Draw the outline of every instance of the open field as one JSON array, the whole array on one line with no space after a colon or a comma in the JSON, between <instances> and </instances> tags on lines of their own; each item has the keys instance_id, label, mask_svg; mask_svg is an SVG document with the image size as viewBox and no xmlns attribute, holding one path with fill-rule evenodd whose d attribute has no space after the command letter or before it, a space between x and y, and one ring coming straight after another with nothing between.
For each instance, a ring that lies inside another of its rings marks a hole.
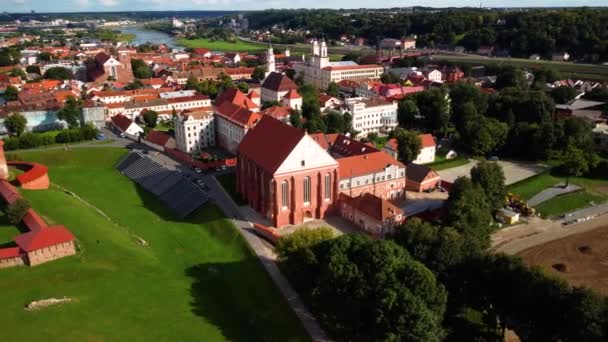
<instances>
[{"instance_id":1,"label":"open field","mask_svg":"<svg viewBox=\"0 0 608 342\"><path fill-rule=\"evenodd\" d=\"M593 203L597 204L606 200L606 197L588 192L584 190L574 192L558 196L552 199L546 201L536 206L537 211L541 213L544 216L551 217L563 214L582 208L589 206Z\"/></svg>"},{"instance_id":2,"label":"open field","mask_svg":"<svg viewBox=\"0 0 608 342\"><path fill-rule=\"evenodd\" d=\"M573 235L525 250L518 254L530 265L540 266L548 272L559 276L574 286L588 286L608 296L608 266L606 258L608 251L608 225L600 228L583 233ZM555 269L560 267L562 271Z\"/></svg>"},{"instance_id":3,"label":"open field","mask_svg":"<svg viewBox=\"0 0 608 342\"><path fill-rule=\"evenodd\" d=\"M543 67L552 67L559 71L566 77L603 80L608 79L608 66L589 64L580 64L565 62L558 62L542 60L537 61L533 60L514 58L492 58L480 56L465 55L437 54L432 57L438 61L443 60L463 64L469 64L473 65L484 64L494 65L509 64L521 67L536 69Z\"/></svg>"},{"instance_id":4,"label":"open field","mask_svg":"<svg viewBox=\"0 0 608 342\"><path fill-rule=\"evenodd\" d=\"M31 268L23 267L0 270L0 315L3 321L0 339L10 341L52 340L75 341L189 341L249 341L254 340L277 341L300 341L309 340L299 322L239 233L214 205L204 206L186 220L179 221L157 200L114 169L114 165L123 157L127 150L115 148L81 149L22 153L28 160L46 163L50 168L50 181L67 189L105 213L107 218L84 202L55 186L47 191L23 191L34 208L50 223L65 224L77 237L78 255ZM23 310L24 305L33 300L64 296L74 298L74 302L32 313ZM140 239L145 240L149 246L143 246Z\"/></svg>"},{"instance_id":5,"label":"open field","mask_svg":"<svg viewBox=\"0 0 608 342\"><path fill-rule=\"evenodd\" d=\"M245 52L249 52L265 50L268 46L264 44L258 44L245 41L237 39L235 42L223 41L218 40L216 41L212 41L208 39L194 39L192 40L183 38L177 40L179 44L189 48L206 48L215 51Z\"/></svg>"},{"instance_id":6,"label":"open field","mask_svg":"<svg viewBox=\"0 0 608 342\"><path fill-rule=\"evenodd\" d=\"M515 193L522 197L524 200L528 200L538 193L547 188L558 184L561 180L553 176L549 172L545 172L540 174L510 185L508 188L509 192Z\"/></svg>"},{"instance_id":7,"label":"open field","mask_svg":"<svg viewBox=\"0 0 608 342\"><path fill-rule=\"evenodd\" d=\"M438 171L452 168L468 164L469 160L463 157L459 157L452 159L446 159L445 157L437 156L436 157L435 161L425 165L432 168L433 170Z\"/></svg>"}]
</instances>

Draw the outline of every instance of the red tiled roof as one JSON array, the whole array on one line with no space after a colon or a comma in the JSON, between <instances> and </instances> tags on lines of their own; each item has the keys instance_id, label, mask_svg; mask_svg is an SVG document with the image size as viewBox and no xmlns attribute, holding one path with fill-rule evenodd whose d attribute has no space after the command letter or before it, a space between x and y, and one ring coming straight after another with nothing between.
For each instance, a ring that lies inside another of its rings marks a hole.
<instances>
[{"instance_id":1,"label":"red tiled roof","mask_svg":"<svg viewBox=\"0 0 608 342\"><path fill-rule=\"evenodd\" d=\"M272 106L264 110L263 113L264 115L268 115L276 119L281 120L285 119L287 117L291 114L291 111L289 107L276 106Z\"/></svg>"},{"instance_id":2,"label":"red tiled roof","mask_svg":"<svg viewBox=\"0 0 608 342\"><path fill-rule=\"evenodd\" d=\"M63 226L53 226L55 227L45 228L38 231L31 231L17 236L14 240L21 249L27 252L29 252L43 248L74 240L73 234Z\"/></svg>"},{"instance_id":3,"label":"red tiled roof","mask_svg":"<svg viewBox=\"0 0 608 342\"><path fill-rule=\"evenodd\" d=\"M385 153L379 151L376 152L337 159L339 166L340 179L343 179L365 175L380 171L390 165L397 165L400 167L404 167L404 165Z\"/></svg>"},{"instance_id":4,"label":"red tiled roof","mask_svg":"<svg viewBox=\"0 0 608 342\"><path fill-rule=\"evenodd\" d=\"M0 251L0 259L5 259L19 257L20 255L20 248L18 247L9 247L7 248L1 248Z\"/></svg>"},{"instance_id":5,"label":"red tiled roof","mask_svg":"<svg viewBox=\"0 0 608 342\"><path fill-rule=\"evenodd\" d=\"M247 109L254 109L259 108L249 97L245 96L242 92L235 88L229 88L225 90L216 98L215 103L216 106L220 106L225 102L229 102Z\"/></svg>"},{"instance_id":6,"label":"red tiled roof","mask_svg":"<svg viewBox=\"0 0 608 342\"><path fill-rule=\"evenodd\" d=\"M298 86L290 79L285 75L276 72L272 72L267 76L262 85L262 87L271 90L278 92L281 91L297 90Z\"/></svg>"},{"instance_id":7,"label":"red tiled roof","mask_svg":"<svg viewBox=\"0 0 608 342\"><path fill-rule=\"evenodd\" d=\"M343 193L340 196L340 200L345 202L352 207L379 221L384 221L397 215L402 215L403 211L399 208L389 202L370 193L365 193L353 198Z\"/></svg>"},{"instance_id":8,"label":"red tiled roof","mask_svg":"<svg viewBox=\"0 0 608 342\"><path fill-rule=\"evenodd\" d=\"M148 134L145 138L145 140L151 143L161 146L165 146L167 143L172 137L168 134L164 132L152 130Z\"/></svg>"},{"instance_id":9,"label":"red tiled roof","mask_svg":"<svg viewBox=\"0 0 608 342\"><path fill-rule=\"evenodd\" d=\"M244 127L250 127L256 124L260 119L262 115L258 113L255 113L243 107L234 104L230 102L224 102L220 105L214 107L216 114L228 120L238 124Z\"/></svg>"},{"instance_id":10,"label":"red tiled roof","mask_svg":"<svg viewBox=\"0 0 608 342\"><path fill-rule=\"evenodd\" d=\"M283 98L292 99L297 99L302 98L295 89L291 89Z\"/></svg>"},{"instance_id":11,"label":"red tiled roof","mask_svg":"<svg viewBox=\"0 0 608 342\"><path fill-rule=\"evenodd\" d=\"M421 148L433 147L437 145L436 144L434 137L430 134L423 134L418 136L420 138L421 142Z\"/></svg>"},{"instance_id":12,"label":"red tiled roof","mask_svg":"<svg viewBox=\"0 0 608 342\"><path fill-rule=\"evenodd\" d=\"M113 124L123 131L126 131L130 126L133 122L132 120L121 114L117 114L111 118Z\"/></svg>"},{"instance_id":13,"label":"red tiled roof","mask_svg":"<svg viewBox=\"0 0 608 342\"><path fill-rule=\"evenodd\" d=\"M26 227L31 231L32 231L36 232L48 227L48 226L44 220L31 208L26 212L22 220Z\"/></svg>"},{"instance_id":14,"label":"red tiled roof","mask_svg":"<svg viewBox=\"0 0 608 342\"><path fill-rule=\"evenodd\" d=\"M396 139L394 138L390 138L384 146L394 151L397 151L398 147L398 144Z\"/></svg>"},{"instance_id":15,"label":"red tiled roof","mask_svg":"<svg viewBox=\"0 0 608 342\"><path fill-rule=\"evenodd\" d=\"M239 145L239 154L243 155L271 174L274 174L279 167L305 135L305 132L284 123L269 116L263 116L259 123L253 129L249 130ZM269 149L272 149L272 153L269 153Z\"/></svg>"}]
</instances>

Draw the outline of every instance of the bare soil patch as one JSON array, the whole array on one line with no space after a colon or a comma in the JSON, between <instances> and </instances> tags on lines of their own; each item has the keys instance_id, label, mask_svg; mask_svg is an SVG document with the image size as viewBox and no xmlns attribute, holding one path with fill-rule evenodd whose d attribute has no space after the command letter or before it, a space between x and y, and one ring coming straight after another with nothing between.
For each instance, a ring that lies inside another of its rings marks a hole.
<instances>
[{"instance_id":1,"label":"bare soil patch","mask_svg":"<svg viewBox=\"0 0 608 342\"><path fill-rule=\"evenodd\" d=\"M527 264L538 266L561 277L571 285L576 286L586 286L594 289L603 294L608 296L608 226L604 226L597 229L579 234L572 235L558 240L553 241L525 250L519 254Z\"/></svg>"}]
</instances>

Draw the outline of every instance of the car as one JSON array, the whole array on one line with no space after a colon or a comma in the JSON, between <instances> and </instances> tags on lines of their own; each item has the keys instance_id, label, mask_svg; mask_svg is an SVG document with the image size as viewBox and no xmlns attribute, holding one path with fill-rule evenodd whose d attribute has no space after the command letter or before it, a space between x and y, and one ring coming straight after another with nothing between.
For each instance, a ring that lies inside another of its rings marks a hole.
<instances>
[{"instance_id":1,"label":"car","mask_svg":"<svg viewBox=\"0 0 608 342\"><path fill-rule=\"evenodd\" d=\"M126 138L126 135L123 133L121 133L118 135L122 138Z\"/></svg>"},{"instance_id":2,"label":"car","mask_svg":"<svg viewBox=\"0 0 608 342\"><path fill-rule=\"evenodd\" d=\"M221 171L221 168L220 167L216 167L215 171L217 172Z\"/></svg>"},{"instance_id":3,"label":"car","mask_svg":"<svg viewBox=\"0 0 608 342\"><path fill-rule=\"evenodd\" d=\"M227 166L226 165L222 165L221 167L222 168L220 169L225 171L227 168Z\"/></svg>"},{"instance_id":4,"label":"car","mask_svg":"<svg viewBox=\"0 0 608 342\"><path fill-rule=\"evenodd\" d=\"M204 181L199 179L195 182L197 182L197 184L203 186L201 185L205 185Z\"/></svg>"},{"instance_id":5,"label":"car","mask_svg":"<svg viewBox=\"0 0 608 342\"><path fill-rule=\"evenodd\" d=\"M487 158L489 161L499 161L499 157L497 156L491 156Z\"/></svg>"},{"instance_id":6,"label":"car","mask_svg":"<svg viewBox=\"0 0 608 342\"><path fill-rule=\"evenodd\" d=\"M200 174L201 172L202 174L202 170L199 168L194 168L194 170L195 172Z\"/></svg>"},{"instance_id":7,"label":"car","mask_svg":"<svg viewBox=\"0 0 608 342\"><path fill-rule=\"evenodd\" d=\"M147 150L143 150L142 152L143 154L147 154L150 152Z\"/></svg>"},{"instance_id":8,"label":"car","mask_svg":"<svg viewBox=\"0 0 608 342\"><path fill-rule=\"evenodd\" d=\"M103 133L99 133L96 137L96 140L101 141L106 139L106 137Z\"/></svg>"}]
</instances>

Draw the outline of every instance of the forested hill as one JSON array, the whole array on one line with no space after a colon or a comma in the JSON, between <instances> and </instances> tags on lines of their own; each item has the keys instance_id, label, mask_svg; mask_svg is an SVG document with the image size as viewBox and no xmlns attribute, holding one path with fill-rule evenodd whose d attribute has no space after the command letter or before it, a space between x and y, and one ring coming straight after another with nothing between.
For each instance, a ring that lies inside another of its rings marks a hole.
<instances>
[{"instance_id":1,"label":"forested hill","mask_svg":"<svg viewBox=\"0 0 608 342\"><path fill-rule=\"evenodd\" d=\"M481 46L493 46L498 50L507 50L511 56L526 58L535 53L548 58L552 53L566 51L579 60L595 61L608 59L608 9L575 8L571 9L531 9L524 11L490 10L468 8L437 11L394 12L366 11L345 12L344 10L271 10L247 13L251 29L269 28L275 25L285 28L310 30L311 36L323 36L336 40L343 34L366 38L373 45L377 39L388 37L397 38L407 35L418 35L418 46L462 45L469 50L475 50Z\"/></svg>"}]
</instances>

